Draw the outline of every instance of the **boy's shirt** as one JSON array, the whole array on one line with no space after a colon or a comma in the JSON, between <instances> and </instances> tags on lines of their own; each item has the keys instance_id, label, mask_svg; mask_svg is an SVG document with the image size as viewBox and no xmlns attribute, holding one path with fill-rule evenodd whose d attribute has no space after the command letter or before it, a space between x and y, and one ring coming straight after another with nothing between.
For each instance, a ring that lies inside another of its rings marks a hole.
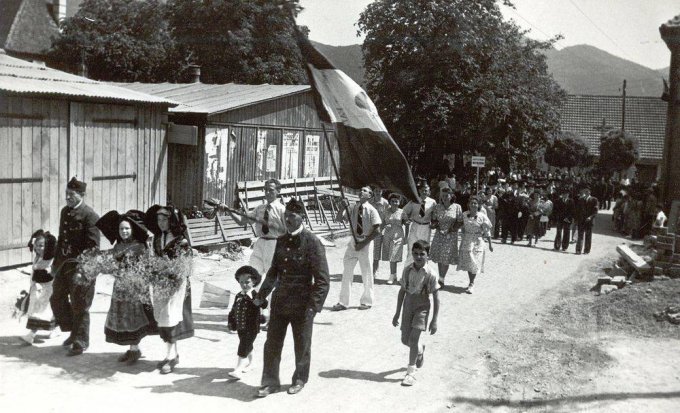
<instances>
[{"instance_id":1,"label":"boy's shirt","mask_svg":"<svg viewBox=\"0 0 680 413\"><path fill-rule=\"evenodd\" d=\"M401 287L409 294L421 294L424 290L428 295L439 289L438 278L435 274L434 269L429 261L420 269L415 269L415 262L405 267L401 280Z\"/></svg>"},{"instance_id":2,"label":"boy's shirt","mask_svg":"<svg viewBox=\"0 0 680 413\"><path fill-rule=\"evenodd\" d=\"M258 292L253 288L248 295L242 291L237 294L234 300L234 303L228 317L228 323L231 330L239 331L253 329L259 329L260 317L260 308L255 305L253 300ZM261 307L266 308L266 301Z\"/></svg>"}]
</instances>

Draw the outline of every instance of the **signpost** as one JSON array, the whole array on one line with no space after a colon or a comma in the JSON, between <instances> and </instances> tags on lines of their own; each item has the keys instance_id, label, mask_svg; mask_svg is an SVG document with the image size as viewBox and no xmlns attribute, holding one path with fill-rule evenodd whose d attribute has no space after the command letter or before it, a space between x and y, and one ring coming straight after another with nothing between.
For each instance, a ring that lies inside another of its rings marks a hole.
<instances>
[{"instance_id":1,"label":"signpost","mask_svg":"<svg viewBox=\"0 0 680 413\"><path fill-rule=\"evenodd\" d=\"M480 192L479 191L479 178L480 168L481 168L485 167L485 157L483 156L472 156L471 159L471 165L472 167L476 167L477 171L476 172L476 193Z\"/></svg>"}]
</instances>

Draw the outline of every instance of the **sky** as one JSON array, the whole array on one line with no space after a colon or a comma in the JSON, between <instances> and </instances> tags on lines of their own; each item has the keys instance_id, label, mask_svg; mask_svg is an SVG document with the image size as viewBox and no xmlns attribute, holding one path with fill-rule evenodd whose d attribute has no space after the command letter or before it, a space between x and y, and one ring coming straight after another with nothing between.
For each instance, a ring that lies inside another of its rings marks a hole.
<instances>
[{"instance_id":1,"label":"sky","mask_svg":"<svg viewBox=\"0 0 680 413\"><path fill-rule=\"evenodd\" d=\"M623 58L654 69L666 67L670 65L670 51L660 37L658 27L680 13L680 0L514 0L515 9L501 7L506 19L513 19L520 27L530 30L529 37L544 40L560 33L564 38L556 44L557 49L580 44L588 44ZM347 45L361 43L363 39L358 37L356 23L360 14L372 0L300 0L301 5L305 8L298 18L298 24L309 26L311 39L328 45Z\"/></svg>"}]
</instances>

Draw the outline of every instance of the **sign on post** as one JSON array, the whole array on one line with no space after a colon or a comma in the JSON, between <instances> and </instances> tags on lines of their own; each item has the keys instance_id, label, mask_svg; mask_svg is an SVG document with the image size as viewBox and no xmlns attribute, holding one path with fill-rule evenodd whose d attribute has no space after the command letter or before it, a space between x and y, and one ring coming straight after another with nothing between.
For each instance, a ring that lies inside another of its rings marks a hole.
<instances>
[{"instance_id":1,"label":"sign on post","mask_svg":"<svg viewBox=\"0 0 680 413\"><path fill-rule=\"evenodd\" d=\"M486 167L485 166L485 157L483 156L472 156L471 159L471 166L477 168L477 172L476 173L477 177L476 182L476 190L478 193L479 189L479 174L480 168Z\"/></svg>"},{"instance_id":2,"label":"sign on post","mask_svg":"<svg viewBox=\"0 0 680 413\"><path fill-rule=\"evenodd\" d=\"M481 168L485 167L485 157L483 156L472 156L471 159L471 166L474 167Z\"/></svg>"}]
</instances>

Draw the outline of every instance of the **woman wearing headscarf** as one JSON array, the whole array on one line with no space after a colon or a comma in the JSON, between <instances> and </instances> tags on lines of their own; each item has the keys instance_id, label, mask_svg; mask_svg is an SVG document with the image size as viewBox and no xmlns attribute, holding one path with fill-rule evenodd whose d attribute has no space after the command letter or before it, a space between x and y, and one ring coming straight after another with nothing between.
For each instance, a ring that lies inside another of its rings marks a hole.
<instances>
[{"instance_id":1,"label":"woman wearing headscarf","mask_svg":"<svg viewBox=\"0 0 680 413\"><path fill-rule=\"evenodd\" d=\"M169 297L160 295L152 292L154 307L154 315L158 325L159 335L166 345L166 357L157 366L162 374L169 374L179 362L179 357L177 347L177 341L194 336L193 318L191 308L191 292L188 274L184 274L181 278L181 283L178 289ZM147 212L147 227L153 234L153 253L157 256L173 259L191 255L191 250L185 236L186 228L181 222L179 212L175 207L154 205ZM177 277L179 274L168 274L167 277Z\"/></svg>"},{"instance_id":2,"label":"woman wearing headscarf","mask_svg":"<svg viewBox=\"0 0 680 413\"><path fill-rule=\"evenodd\" d=\"M149 287L131 285L127 271L149 255L146 243L148 236L147 230L144 226L144 213L136 210L131 210L121 215L116 211L110 211L98 220L96 225L111 243L115 243L111 253L121 266L114 282L110 307L106 318L105 329L106 341L121 345L128 345L130 349L118 358L118 362L136 363L142 355L138 345L142 338L155 331L155 322L150 304L150 298L144 296Z\"/></svg>"}]
</instances>

